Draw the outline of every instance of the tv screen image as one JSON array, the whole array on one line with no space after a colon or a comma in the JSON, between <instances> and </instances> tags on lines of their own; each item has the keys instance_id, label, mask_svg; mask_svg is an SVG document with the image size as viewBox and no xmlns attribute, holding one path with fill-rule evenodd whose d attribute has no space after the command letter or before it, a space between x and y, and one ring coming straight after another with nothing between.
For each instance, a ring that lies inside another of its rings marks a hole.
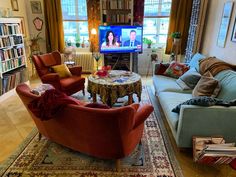
<instances>
[{"instance_id":1,"label":"tv screen image","mask_svg":"<svg viewBox=\"0 0 236 177\"><path fill-rule=\"evenodd\" d=\"M100 53L125 53L142 52L142 38L143 30L142 26L99 26L99 43Z\"/></svg>"}]
</instances>

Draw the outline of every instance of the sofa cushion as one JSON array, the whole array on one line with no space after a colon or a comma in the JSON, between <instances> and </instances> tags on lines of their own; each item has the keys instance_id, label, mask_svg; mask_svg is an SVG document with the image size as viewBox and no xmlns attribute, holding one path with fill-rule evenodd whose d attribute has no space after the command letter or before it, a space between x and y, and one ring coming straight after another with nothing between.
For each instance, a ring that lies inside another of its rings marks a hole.
<instances>
[{"instance_id":1,"label":"sofa cushion","mask_svg":"<svg viewBox=\"0 0 236 177\"><path fill-rule=\"evenodd\" d=\"M52 66L52 68L54 71L54 72L58 73L58 74L60 78L71 77L72 75L70 71L66 65L67 64L60 64L62 65L58 65Z\"/></svg>"},{"instance_id":2,"label":"sofa cushion","mask_svg":"<svg viewBox=\"0 0 236 177\"><path fill-rule=\"evenodd\" d=\"M224 70L226 71L222 71L215 76L215 77L219 82L221 86L221 90L217 98L223 99L227 101L229 101L235 99L236 99L236 72L231 70Z\"/></svg>"},{"instance_id":3,"label":"sofa cushion","mask_svg":"<svg viewBox=\"0 0 236 177\"><path fill-rule=\"evenodd\" d=\"M156 67L155 70L155 74L158 75L163 75L166 70L169 66L169 63L164 64L162 63L158 64L156 64L155 67Z\"/></svg>"},{"instance_id":4,"label":"sofa cushion","mask_svg":"<svg viewBox=\"0 0 236 177\"><path fill-rule=\"evenodd\" d=\"M72 88L75 88L76 86L77 85L79 86L84 84L81 84L85 82L85 78L82 78L78 76L74 76L73 74L73 76L66 78L64 78L60 79L60 83L63 89L68 90Z\"/></svg>"},{"instance_id":5,"label":"sofa cushion","mask_svg":"<svg viewBox=\"0 0 236 177\"><path fill-rule=\"evenodd\" d=\"M185 73L178 79L176 81L177 83L181 88L185 90L186 89L194 89L194 88L200 79L201 77L200 73L197 72L195 68L192 68Z\"/></svg>"},{"instance_id":6,"label":"sofa cushion","mask_svg":"<svg viewBox=\"0 0 236 177\"><path fill-rule=\"evenodd\" d=\"M164 73L164 75L175 78L178 78L186 72L189 68L188 66L182 63L181 63L174 61L172 62L171 62L169 67L168 67Z\"/></svg>"},{"instance_id":7,"label":"sofa cushion","mask_svg":"<svg viewBox=\"0 0 236 177\"><path fill-rule=\"evenodd\" d=\"M159 95L159 99L162 106L162 108L166 116L167 120L169 123L170 126L171 124L172 129L176 131L177 129L179 115L176 113L172 112L173 107L174 108L181 103L192 98L192 96L193 95L184 93L168 92L161 92Z\"/></svg>"},{"instance_id":8,"label":"sofa cushion","mask_svg":"<svg viewBox=\"0 0 236 177\"><path fill-rule=\"evenodd\" d=\"M199 62L202 58L203 59L207 57L199 53L197 53L195 54L194 55L191 60L189 64L190 68L196 68L196 69L199 73Z\"/></svg>"},{"instance_id":9,"label":"sofa cushion","mask_svg":"<svg viewBox=\"0 0 236 177\"><path fill-rule=\"evenodd\" d=\"M204 96L215 97L219 94L220 90L220 86L218 80L213 77L209 71L205 73L205 74L201 76L201 78L195 87L192 93L194 97L200 96Z\"/></svg>"},{"instance_id":10,"label":"sofa cushion","mask_svg":"<svg viewBox=\"0 0 236 177\"><path fill-rule=\"evenodd\" d=\"M190 93L193 91L189 90L184 90L176 83L176 79L170 77L159 75L154 75L153 78L153 82L155 89L155 90L157 93L165 91L178 92Z\"/></svg>"}]
</instances>

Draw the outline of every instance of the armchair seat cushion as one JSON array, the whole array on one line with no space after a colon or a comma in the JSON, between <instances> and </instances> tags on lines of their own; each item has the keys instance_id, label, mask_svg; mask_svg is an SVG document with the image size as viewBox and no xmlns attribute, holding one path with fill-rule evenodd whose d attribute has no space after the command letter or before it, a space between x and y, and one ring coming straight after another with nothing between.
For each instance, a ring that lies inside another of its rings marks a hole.
<instances>
[{"instance_id":1,"label":"armchair seat cushion","mask_svg":"<svg viewBox=\"0 0 236 177\"><path fill-rule=\"evenodd\" d=\"M64 78L60 79L60 83L62 87L62 89L69 90L75 88L77 86L79 87L85 83L85 78L82 78L78 76L74 76L73 74L73 76L66 78Z\"/></svg>"}]
</instances>

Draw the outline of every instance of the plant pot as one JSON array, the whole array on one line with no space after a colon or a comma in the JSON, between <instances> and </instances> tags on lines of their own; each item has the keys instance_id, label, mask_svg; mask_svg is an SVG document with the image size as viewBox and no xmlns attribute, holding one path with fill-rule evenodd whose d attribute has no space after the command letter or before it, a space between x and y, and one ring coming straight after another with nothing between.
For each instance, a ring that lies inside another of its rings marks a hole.
<instances>
[{"instance_id":1,"label":"plant pot","mask_svg":"<svg viewBox=\"0 0 236 177\"><path fill-rule=\"evenodd\" d=\"M151 48L151 44L146 44L148 45L147 48Z\"/></svg>"},{"instance_id":2,"label":"plant pot","mask_svg":"<svg viewBox=\"0 0 236 177\"><path fill-rule=\"evenodd\" d=\"M75 43L76 47L80 48L78 47L80 47L80 43L76 43L76 45Z\"/></svg>"},{"instance_id":3,"label":"plant pot","mask_svg":"<svg viewBox=\"0 0 236 177\"><path fill-rule=\"evenodd\" d=\"M174 38L173 40L174 44L178 44L179 43L181 39L179 38Z\"/></svg>"}]
</instances>

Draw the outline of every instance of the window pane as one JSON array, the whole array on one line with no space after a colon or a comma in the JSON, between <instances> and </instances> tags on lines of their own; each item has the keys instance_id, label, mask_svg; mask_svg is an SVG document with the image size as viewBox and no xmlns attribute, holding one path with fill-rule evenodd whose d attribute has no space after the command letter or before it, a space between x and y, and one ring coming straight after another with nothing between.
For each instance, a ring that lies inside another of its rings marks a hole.
<instances>
[{"instance_id":1,"label":"window pane","mask_svg":"<svg viewBox=\"0 0 236 177\"><path fill-rule=\"evenodd\" d=\"M144 16L169 16L170 14L171 4L171 0L145 0L144 9Z\"/></svg>"},{"instance_id":2,"label":"window pane","mask_svg":"<svg viewBox=\"0 0 236 177\"><path fill-rule=\"evenodd\" d=\"M64 28L64 35L65 41L69 41L73 44L71 45L75 45L79 38L81 44L84 41L86 44L88 41L88 22L77 22L65 21L63 22Z\"/></svg>"},{"instance_id":3,"label":"window pane","mask_svg":"<svg viewBox=\"0 0 236 177\"><path fill-rule=\"evenodd\" d=\"M149 39L151 39L154 43L159 44L164 44L166 43L168 30L169 24L169 18L144 18L143 32L143 36Z\"/></svg>"},{"instance_id":4,"label":"window pane","mask_svg":"<svg viewBox=\"0 0 236 177\"><path fill-rule=\"evenodd\" d=\"M86 0L61 0L62 9L63 17L64 20L87 20L87 7Z\"/></svg>"}]
</instances>

